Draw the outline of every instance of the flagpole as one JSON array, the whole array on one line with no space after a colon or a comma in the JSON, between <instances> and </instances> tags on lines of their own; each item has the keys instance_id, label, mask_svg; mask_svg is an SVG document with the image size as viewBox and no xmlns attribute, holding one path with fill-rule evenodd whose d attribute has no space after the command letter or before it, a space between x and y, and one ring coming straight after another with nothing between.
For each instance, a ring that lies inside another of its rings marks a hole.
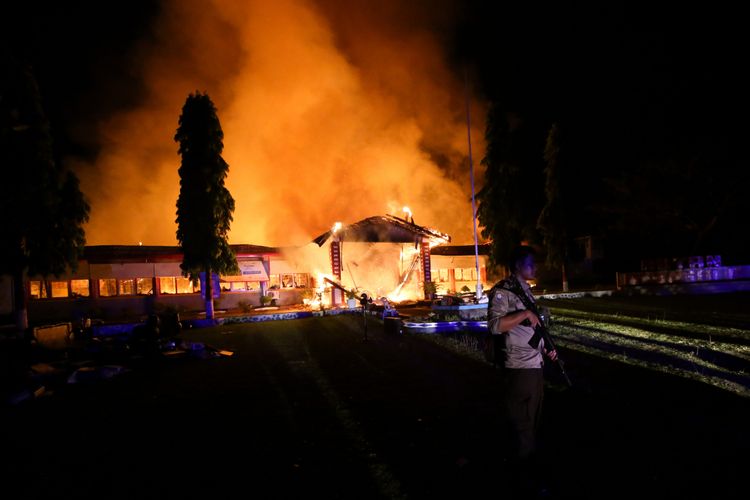
<instances>
[{"instance_id":1,"label":"flagpole","mask_svg":"<svg viewBox=\"0 0 750 500\"><path fill-rule=\"evenodd\" d=\"M473 230L476 272L477 276L476 292L475 296L477 300L481 299L483 294L478 254L478 244L477 233L475 192L474 173L472 156L471 135L470 101L468 79L468 70L465 69L465 83L466 105L467 132L468 148L468 155L470 167L472 211Z\"/></svg>"}]
</instances>

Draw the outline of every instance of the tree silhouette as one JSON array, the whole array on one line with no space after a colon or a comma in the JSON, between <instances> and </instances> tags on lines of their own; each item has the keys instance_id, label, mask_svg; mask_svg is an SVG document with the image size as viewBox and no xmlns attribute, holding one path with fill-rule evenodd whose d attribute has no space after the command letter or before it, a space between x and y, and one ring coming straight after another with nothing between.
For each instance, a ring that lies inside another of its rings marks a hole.
<instances>
[{"instance_id":1,"label":"tree silhouette","mask_svg":"<svg viewBox=\"0 0 750 500\"><path fill-rule=\"evenodd\" d=\"M537 133L536 124L515 113L506 112L497 104L492 104L488 112L486 134L487 150L482 162L486 169L484 186L477 194L478 204L477 215L482 228L482 236L490 240L490 266L504 265L511 250L522 241L533 242L538 238L536 224L543 202L542 181L542 158L543 136Z\"/></svg>"},{"instance_id":2,"label":"tree silhouette","mask_svg":"<svg viewBox=\"0 0 750 500\"><path fill-rule=\"evenodd\" d=\"M544 152L545 168L545 188L546 202L539 216L537 225L542 235L546 253L546 262L549 267L561 267L562 285L563 291L568 292L568 280L566 270L566 264L568 257L568 229L567 225L569 213L565 201L565 196L572 194L563 188L564 182L564 175L560 152L560 126L555 122L549 131Z\"/></svg>"},{"instance_id":3,"label":"tree silhouette","mask_svg":"<svg viewBox=\"0 0 750 500\"><path fill-rule=\"evenodd\" d=\"M85 244L84 223L88 221L90 208L79 188L78 179L74 174L61 168L54 160L50 127L42 106L38 85L30 68L16 63L11 56L5 56L1 64L0 87L0 169L3 179L0 203L0 226L4 235L0 241L0 272L11 275L14 285L14 305L17 326L21 332L28 327L24 274L41 276L60 275L70 268L75 270Z\"/></svg>"},{"instance_id":4,"label":"tree silhouette","mask_svg":"<svg viewBox=\"0 0 750 500\"><path fill-rule=\"evenodd\" d=\"M227 236L235 206L234 199L224 185L229 167L222 157L223 145L223 133L214 104L206 93L197 92L189 95L183 107L178 129L174 138L179 144L178 152L182 158L179 170L180 180L180 192L177 202L177 238L183 252L182 272L194 281L198 279L201 272L205 272L205 292L206 317L212 320L214 315L211 272L218 274L231 274L239 271L235 255L228 243Z\"/></svg>"}]
</instances>

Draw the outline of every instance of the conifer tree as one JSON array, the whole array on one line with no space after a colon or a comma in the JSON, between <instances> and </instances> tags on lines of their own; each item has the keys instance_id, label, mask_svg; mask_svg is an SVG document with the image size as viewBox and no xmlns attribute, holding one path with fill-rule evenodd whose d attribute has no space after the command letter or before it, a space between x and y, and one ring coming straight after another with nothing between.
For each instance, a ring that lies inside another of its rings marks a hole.
<instances>
[{"instance_id":1,"label":"conifer tree","mask_svg":"<svg viewBox=\"0 0 750 500\"><path fill-rule=\"evenodd\" d=\"M488 112L486 131L486 153L481 163L485 166L485 184L477 194L478 203L477 216L482 228L482 236L490 241L490 267L504 265L512 249L522 241L533 243L537 238L536 222L543 203L541 154L543 145L533 122L515 113L510 113L494 102Z\"/></svg>"},{"instance_id":2,"label":"conifer tree","mask_svg":"<svg viewBox=\"0 0 750 500\"><path fill-rule=\"evenodd\" d=\"M177 202L177 239L183 252L182 272L194 281L198 280L201 272L205 273L205 293L206 318L214 319L212 274L232 274L238 272L236 257L227 240L235 206L234 200L224 183L229 167L222 157L223 145L223 133L215 106L207 94L197 92L189 95L184 105L174 140L179 143L178 152L181 156L181 165L178 171L180 178L180 192Z\"/></svg>"},{"instance_id":3,"label":"conifer tree","mask_svg":"<svg viewBox=\"0 0 750 500\"><path fill-rule=\"evenodd\" d=\"M545 188L546 202L538 219L538 227L542 235L546 253L546 262L549 267L561 267L562 283L563 292L568 292L568 282L566 270L566 264L568 256L568 231L566 223L569 213L564 199L565 193L563 186L564 166L561 161L560 148L560 127L555 122L550 129L544 151L545 169Z\"/></svg>"}]
</instances>

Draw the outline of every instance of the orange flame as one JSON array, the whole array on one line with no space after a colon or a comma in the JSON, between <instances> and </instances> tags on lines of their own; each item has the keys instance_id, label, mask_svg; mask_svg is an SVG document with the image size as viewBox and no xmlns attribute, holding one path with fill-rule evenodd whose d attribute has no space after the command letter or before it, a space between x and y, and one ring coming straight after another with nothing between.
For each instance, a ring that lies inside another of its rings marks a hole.
<instances>
[{"instance_id":1,"label":"orange flame","mask_svg":"<svg viewBox=\"0 0 750 500\"><path fill-rule=\"evenodd\" d=\"M303 245L338 217L354 220L393 211L388 207L407 197L420 217L418 223L451 234L455 243L473 241L462 77L445 65L446 58L437 37L429 32L434 13L394 1L388 8L363 10L358 2L313 2L305 0L215 0L211 2L170 0L165 3L150 45L140 45L137 60L146 93L140 105L114 116L101 126L101 152L94 165L77 164L83 190L92 202L91 221L86 227L88 244L121 244L127 241L142 241L144 245L175 244L175 205L179 190L177 147L172 139L186 96L197 89L208 92L217 108L225 136L223 156L230 166L226 183L237 204L229 242L276 246ZM481 138L484 124L475 118L473 135ZM471 116L484 116L478 108Z\"/></svg>"}]
</instances>

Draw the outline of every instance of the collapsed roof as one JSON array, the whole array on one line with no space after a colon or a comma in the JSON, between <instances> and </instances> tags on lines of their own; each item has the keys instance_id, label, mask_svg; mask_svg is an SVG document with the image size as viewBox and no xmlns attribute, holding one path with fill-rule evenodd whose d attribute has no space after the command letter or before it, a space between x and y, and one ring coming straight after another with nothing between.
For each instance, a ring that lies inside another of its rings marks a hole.
<instances>
[{"instance_id":1,"label":"collapsed roof","mask_svg":"<svg viewBox=\"0 0 750 500\"><path fill-rule=\"evenodd\" d=\"M439 243L445 243L450 242L450 236L433 229L417 225L410 221L387 214L383 216L373 216L343 227L337 230L336 234L340 241L356 242L409 243L418 243L425 239ZM333 234L333 230L329 230L312 240L321 247Z\"/></svg>"}]
</instances>

